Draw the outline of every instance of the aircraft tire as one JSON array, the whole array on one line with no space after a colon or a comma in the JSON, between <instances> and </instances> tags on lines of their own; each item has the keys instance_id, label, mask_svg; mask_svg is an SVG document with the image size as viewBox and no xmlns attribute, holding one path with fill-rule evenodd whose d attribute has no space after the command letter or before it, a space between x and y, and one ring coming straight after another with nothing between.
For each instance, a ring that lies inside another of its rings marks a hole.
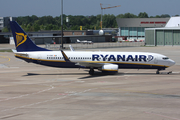
<instances>
[{"instance_id":1,"label":"aircraft tire","mask_svg":"<svg viewBox=\"0 0 180 120\"><path fill-rule=\"evenodd\" d=\"M89 74L92 75L94 74L94 69L90 69Z\"/></svg>"},{"instance_id":2,"label":"aircraft tire","mask_svg":"<svg viewBox=\"0 0 180 120\"><path fill-rule=\"evenodd\" d=\"M156 74L160 74L159 69L158 71L157 69Z\"/></svg>"}]
</instances>

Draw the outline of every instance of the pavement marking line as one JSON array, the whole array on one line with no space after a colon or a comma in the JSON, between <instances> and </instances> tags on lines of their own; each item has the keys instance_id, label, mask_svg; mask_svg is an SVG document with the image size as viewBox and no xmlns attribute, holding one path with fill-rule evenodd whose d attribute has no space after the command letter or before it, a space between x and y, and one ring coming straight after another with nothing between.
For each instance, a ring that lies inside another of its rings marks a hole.
<instances>
[{"instance_id":1,"label":"pavement marking line","mask_svg":"<svg viewBox=\"0 0 180 120\"><path fill-rule=\"evenodd\" d=\"M1 62L0 63L1 64L3 64L9 62L11 59L7 56L0 56L0 58L7 58L8 60L9 61Z\"/></svg>"},{"instance_id":2,"label":"pavement marking line","mask_svg":"<svg viewBox=\"0 0 180 120\"><path fill-rule=\"evenodd\" d=\"M1 102L10 100L24 97L31 95L35 95L41 93L51 90L55 88L54 86L50 85L50 88L39 91L33 93L27 94L22 95L9 98L1 100L0 101Z\"/></svg>"},{"instance_id":3,"label":"pavement marking line","mask_svg":"<svg viewBox=\"0 0 180 120\"><path fill-rule=\"evenodd\" d=\"M38 102L26 105L21 106L8 109L1 110L0 112L3 112L10 111L22 108L29 107L36 105L43 104L44 103L51 102L55 100L59 100L65 98L75 95L81 94L84 93L97 89L98 88L91 88L93 89L89 89L82 91L71 94L68 94L60 97L54 98L52 98L48 100Z\"/></svg>"},{"instance_id":4,"label":"pavement marking line","mask_svg":"<svg viewBox=\"0 0 180 120\"><path fill-rule=\"evenodd\" d=\"M50 88L42 90L33 93L30 93L30 94L24 94L25 95L15 96L15 97L10 97L10 98L2 99L2 100L0 100L0 102L3 102L4 101L12 100L12 99L18 99L18 98L26 97L30 95L35 95L35 94L39 94L54 89L54 88L57 88L55 86L52 85L48 85L48 86L50 86ZM63 85L63 86L71 84L71 83L74 83L74 81L72 81L68 83ZM47 86L47 85L46 85ZM60 86L61 86L61 85Z\"/></svg>"},{"instance_id":5,"label":"pavement marking line","mask_svg":"<svg viewBox=\"0 0 180 120\"><path fill-rule=\"evenodd\" d=\"M23 115L23 113L21 113L19 114L10 115L3 117L0 118L1 119L6 119L18 116Z\"/></svg>"},{"instance_id":6,"label":"pavement marking line","mask_svg":"<svg viewBox=\"0 0 180 120\"><path fill-rule=\"evenodd\" d=\"M137 93L144 94L155 95L159 95L164 96L162 95L168 96L168 94L164 94L154 93L141 91L136 91L132 90L122 89L118 88L120 89L116 88L101 88L99 89L104 89L108 90L106 89L113 90L118 90L131 93Z\"/></svg>"}]
</instances>

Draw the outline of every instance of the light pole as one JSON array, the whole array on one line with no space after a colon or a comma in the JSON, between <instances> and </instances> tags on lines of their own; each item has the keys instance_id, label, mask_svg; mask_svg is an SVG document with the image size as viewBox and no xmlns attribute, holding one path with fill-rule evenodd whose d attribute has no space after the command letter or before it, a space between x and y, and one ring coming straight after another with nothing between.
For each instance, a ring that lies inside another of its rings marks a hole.
<instances>
[{"instance_id":1,"label":"light pole","mask_svg":"<svg viewBox=\"0 0 180 120\"><path fill-rule=\"evenodd\" d=\"M63 49L63 0L61 0L61 49Z\"/></svg>"}]
</instances>

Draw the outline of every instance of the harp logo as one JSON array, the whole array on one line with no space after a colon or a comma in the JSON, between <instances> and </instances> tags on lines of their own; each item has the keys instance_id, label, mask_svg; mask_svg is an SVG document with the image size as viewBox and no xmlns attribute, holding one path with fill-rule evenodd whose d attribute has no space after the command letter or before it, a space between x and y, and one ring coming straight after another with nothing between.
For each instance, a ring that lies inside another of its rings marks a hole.
<instances>
[{"instance_id":1,"label":"harp logo","mask_svg":"<svg viewBox=\"0 0 180 120\"><path fill-rule=\"evenodd\" d=\"M24 33L17 33L16 31L16 47L17 47L22 44L27 40L27 35L24 35Z\"/></svg>"}]
</instances>

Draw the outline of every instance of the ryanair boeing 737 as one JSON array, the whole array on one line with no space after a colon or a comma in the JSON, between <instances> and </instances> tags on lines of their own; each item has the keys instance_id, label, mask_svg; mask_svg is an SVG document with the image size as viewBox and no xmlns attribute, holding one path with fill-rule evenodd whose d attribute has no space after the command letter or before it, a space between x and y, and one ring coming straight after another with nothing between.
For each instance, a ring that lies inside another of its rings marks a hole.
<instances>
[{"instance_id":1,"label":"ryanair boeing 737","mask_svg":"<svg viewBox=\"0 0 180 120\"><path fill-rule=\"evenodd\" d=\"M93 75L94 73L94 69L97 69L103 72L117 73L119 68L120 69L157 69L156 74L157 72L158 75L160 70L164 70L169 67L175 64L175 62L167 57L163 55L155 53L139 52L95 52L73 51L53 51L43 48L36 46L20 26L14 21L10 21L10 24L15 43L16 50L13 50L14 54L15 52L15 57L25 60L25 61L47 66L65 68L82 68L89 69L89 74Z\"/></svg>"}]
</instances>

